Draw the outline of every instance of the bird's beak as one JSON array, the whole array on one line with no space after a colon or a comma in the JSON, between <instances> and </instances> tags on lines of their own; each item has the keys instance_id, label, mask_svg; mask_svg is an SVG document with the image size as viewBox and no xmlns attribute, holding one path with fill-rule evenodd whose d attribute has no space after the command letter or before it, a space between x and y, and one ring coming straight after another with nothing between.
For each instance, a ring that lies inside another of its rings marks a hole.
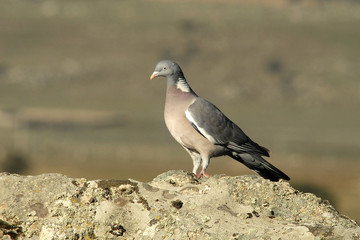
<instances>
[{"instance_id":1,"label":"bird's beak","mask_svg":"<svg viewBox=\"0 0 360 240\"><path fill-rule=\"evenodd\" d=\"M150 81L151 80L158 76L159 72L155 71L154 71L150 77Z\"/></svg>"}]
</instances>

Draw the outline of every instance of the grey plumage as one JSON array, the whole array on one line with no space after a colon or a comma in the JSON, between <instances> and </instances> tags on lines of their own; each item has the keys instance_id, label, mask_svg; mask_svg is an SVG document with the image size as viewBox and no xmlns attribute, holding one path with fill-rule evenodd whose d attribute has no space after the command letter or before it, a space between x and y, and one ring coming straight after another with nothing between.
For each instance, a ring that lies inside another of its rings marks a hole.
<instances>
[{"instance_id":1,"label":"grey plumage","mask_svg":"<svg viewBox=\"0 0 360 240\"><path fill-rule=\"evenodd\" d=\"M280 179L291 180L288 176L261 157L264 156L270 157L268 149L259 145L253 141L234 123L228 118L214 105L208 101L198 96L190 87L180 67L174 62L170 60L163 60L158 63L150 79L160 76L166 77L167 81L167 87L164 116L166 125L172 135L184 148L189 153L193 160L193 172L199 179L202 175L209 176L206 172L211 157L216 157L226 155L242 163L263 177L276 182ZM201 164L201 170L199 174L196 173Z\"/></svg>"}]
</instances>

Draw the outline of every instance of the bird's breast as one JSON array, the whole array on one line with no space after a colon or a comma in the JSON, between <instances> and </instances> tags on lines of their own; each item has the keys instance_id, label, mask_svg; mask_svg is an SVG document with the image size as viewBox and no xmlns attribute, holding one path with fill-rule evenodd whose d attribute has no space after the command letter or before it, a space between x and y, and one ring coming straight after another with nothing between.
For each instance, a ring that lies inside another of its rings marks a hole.
<instances>
[{"instance_id":1,"label":"bird's breast","mask_svg":"<svg viewBox=\"0 0 360 240\"><path fill-rule=\"evenodd\" d=\"M168 90L166 97L164 116L166 125L169 131L176 141L186 148L195 150L200 149L205 149L209 151L215 147L213 144L196 131L186 117L185 112L188 107L194 102L197 97L190 93L181 92L177 92L176 89L170 89L170 91Z\"/></svg>"},{"instance_id":2,"label":"bird's breast","mask_svg":"<svg viewBox=\"0 0 360 240\"><path fill-rule=\"evenodd\" d=\"M190 94L181 92L177 93L173 91L167 92L165 105L164 116L165 122L168 129L174 138L179 142L181 137L187 132L189 131L188 127L192 127L186 118L185 112L188 107L194 99Z\"/></svg>"}]
</instances>

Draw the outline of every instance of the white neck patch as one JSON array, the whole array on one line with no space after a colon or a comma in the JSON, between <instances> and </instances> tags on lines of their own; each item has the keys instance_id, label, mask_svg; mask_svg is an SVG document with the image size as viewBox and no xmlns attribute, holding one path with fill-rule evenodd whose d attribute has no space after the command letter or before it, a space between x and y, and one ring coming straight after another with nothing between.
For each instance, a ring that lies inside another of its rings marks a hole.
<instances>
[{"instance_id":1,"label":"white neck patch","mask_svg":"<svg viewBox=\"0 0 360 240\"><path fill-rule=\"evenodd\" d=\"M176 83L177 88L181 90L183 92L190 92L190 88L188 84L184 78L179 78L177 84Z\"/></svg>"}]
</instances>

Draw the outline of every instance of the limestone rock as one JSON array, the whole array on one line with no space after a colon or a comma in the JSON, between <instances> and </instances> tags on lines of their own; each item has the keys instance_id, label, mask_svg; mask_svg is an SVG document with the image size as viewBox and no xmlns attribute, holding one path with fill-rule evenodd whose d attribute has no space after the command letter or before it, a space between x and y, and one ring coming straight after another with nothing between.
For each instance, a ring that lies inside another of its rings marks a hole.
<instances>
[{"instance_id":1,"label":"limestone rock","mask_svg":"<svg viewBox=\"0 0 360 240\"><path fill-rule=\"evenodd\" d=\"M360 239L360 227L356 222L338 213L328 202L308 193L303 193L293 188L286 182L273 182L254 175L248 176L232 177L221 175L198 180L185 171L169 171L158 176L151 182L145 183L130 179L126 180L88 180L80 178L71 178L58 174L44 174L36 176L23 176L4 173L0 174L0 239L39 239L43 240L60 239L281 239Z\"/></svg>"}]
</instances>

